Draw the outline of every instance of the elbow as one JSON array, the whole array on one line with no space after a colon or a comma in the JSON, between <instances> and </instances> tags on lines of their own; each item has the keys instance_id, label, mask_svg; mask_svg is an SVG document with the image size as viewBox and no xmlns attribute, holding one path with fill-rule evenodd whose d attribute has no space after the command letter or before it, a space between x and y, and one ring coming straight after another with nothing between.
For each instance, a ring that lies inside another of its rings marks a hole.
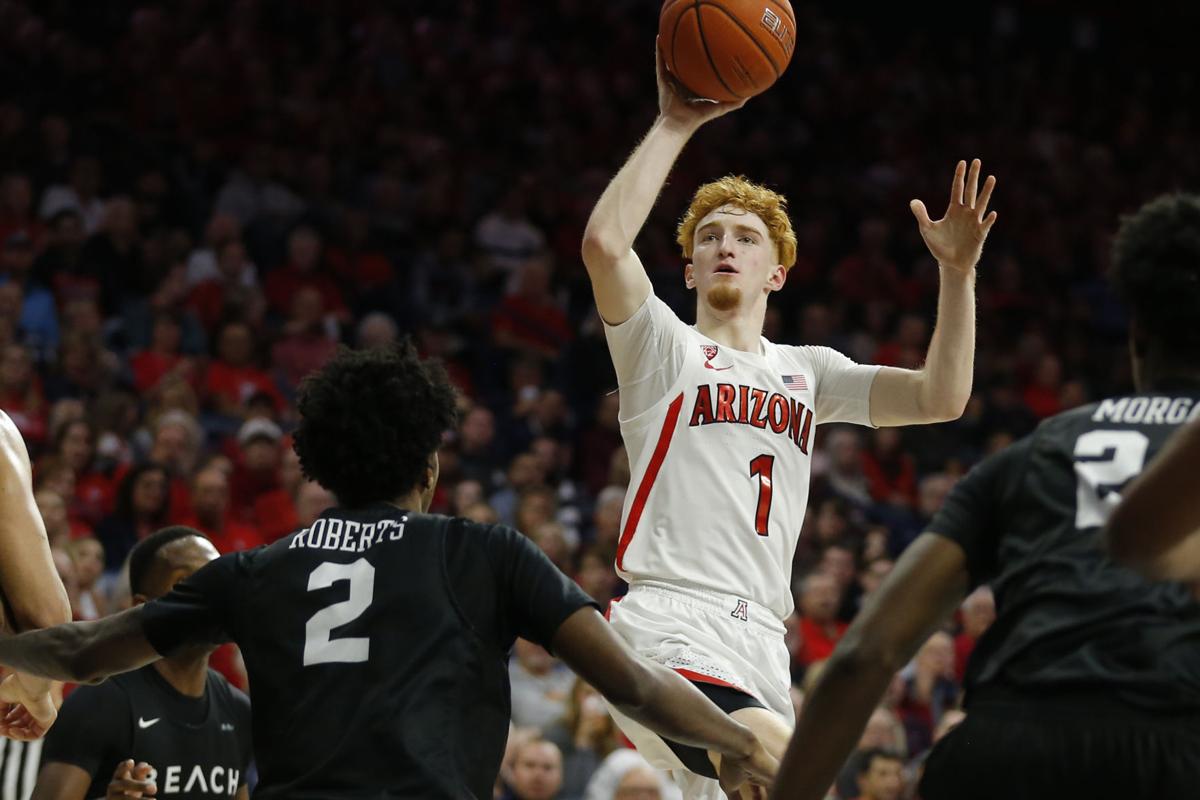
<instances>
[{"instance_id":1,"label":"elbow","mask_svg":"<svg viewBox=\"0 0 1200 800\"><path fill-rule=\"evenodd\" d=\"M960 419L965 412L970 396L969 392L961 396L956 396L952 394L940 393L936 397L928 398L921 404L923 414L927 423L937 423L950 422Z\"/></svg>"},{"instance_id":2,"label":"elbow","mask_svg":"<svg viewBox=\"0 0 1200 800\"><path fill-rule=\"evenodd\" d=\"M656 697L659 693L662 677L654 666L647 663L634 662L630 664L626 675L613 681L603 693L607 700L631 717L639 718L649 709L654 707Z\"/></svg>"},{"instance_id":3,"label":"elbow","mask_svg":"<svg viewBox=\"0 0 1200 800\"><path fill-rule=\"evenodd\" d=\"M27 631L53 627L72 621L72 614L65 591L59 591L54 597L47 602L42 598L36 604L27 606L14 606L13 613L15 626L18 631Z\"/></svg>"},{"instance_id":4,"label":"elbow","mask_svg":"<svg viewBox=\"0 0 1200 800\"><path fill-rule=\"evenodd\" d=\"M590 222L583 236L581 248L581 255L585 265L589 271L599 268L603 268L615 264L628 248L620 245L614 238L596 229Z\"/></svg>"}]
</instances>

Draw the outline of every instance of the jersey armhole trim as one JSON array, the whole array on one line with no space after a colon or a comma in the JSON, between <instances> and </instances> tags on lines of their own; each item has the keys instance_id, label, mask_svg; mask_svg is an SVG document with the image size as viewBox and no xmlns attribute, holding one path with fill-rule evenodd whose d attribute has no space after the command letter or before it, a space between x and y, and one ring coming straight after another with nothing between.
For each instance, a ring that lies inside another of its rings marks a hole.
<instances>
[{"instance_id":1,"label":"jersey armhole trim","mask_svg":"<svg viewBox=\"0 0 1200 800\"><path fill-rule=\"evenodd\" d=\"M442 535L439 539L438 545L441 575L443 590L455 612L465 628L478 643L486 647L486 642L462 608L453 590L452 584L449 579L447 550L446 541L448 536ZM462 525L461 521L452 519L445 523L448 529L454 524ZM464 532L464 539L468 538Z\"/></svg>"}]
</instances>

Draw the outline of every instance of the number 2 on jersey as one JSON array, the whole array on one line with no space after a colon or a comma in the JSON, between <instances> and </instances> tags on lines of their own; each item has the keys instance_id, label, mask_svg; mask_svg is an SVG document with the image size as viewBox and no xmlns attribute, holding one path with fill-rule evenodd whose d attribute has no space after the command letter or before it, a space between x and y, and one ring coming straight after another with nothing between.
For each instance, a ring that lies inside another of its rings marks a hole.
<instances>
[{"instance_id":1,"label":"number 2 on jersey","mask_svg":"<svg viewBox=\"0 0 1200 800\"><path fill-rule=\"evenodd\" d=\"M749 477L758 477L759 492L755 518L755 532L761 536L767 536L769 531L769 521L772 498L772 476L774 455L762 454L749 461Z\"/></svg>"},{"instance_id":2,"label":"number 2 on jersey","mask_svg":"<svg viewBox=\"0 0 1200 800\"><path fill-rule=\"evenodd\" d=\"M355 663L369 660L369 637L356 637L332 638L330 634L333 628L342 626L359 617L372 604L375 569L364 557L350 564L327 562L320 565L310 573L307 588L309 592L326 588L340 581L349 581L349 599L324 607L306 622L303 655L303 666L323 663Z\"/></svg>"},{"instance_id":3,"label":"number 2 on jersey","mask_svg":"<svg viewBox=\"0 0 1200 800\"><path fill-rule=\"evenodd\" d=\"M1076 442L1074 452L1077 481L1076 504L1076 528L1081 530L1103 525L1114 508L1119 504L1121 497L1116 490L1140 473L1145 462L1149 441L1142 432L1123 430L1095 430L1081 435Z\"/></svg>"}]
</instances>

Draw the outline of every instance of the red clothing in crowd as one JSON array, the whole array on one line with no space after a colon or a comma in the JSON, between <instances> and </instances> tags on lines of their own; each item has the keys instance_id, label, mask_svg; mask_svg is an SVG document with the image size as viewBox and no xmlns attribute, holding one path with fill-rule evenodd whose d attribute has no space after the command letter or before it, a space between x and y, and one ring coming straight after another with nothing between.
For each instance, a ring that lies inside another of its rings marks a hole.
<instances>
[{"instance_id":1,"label":"red clothing in crowd","mask_svg":"<svg viewBox=\"0 0 1200 800\"><path fill-rule=\"evenodd\" d=\"M269 394L278 409L283 406L283 399L272 381L266 373L252 366L234 367L220 361L214 361L209 366L205 377L204 388L206 395L213 398L219 397L236 406L243 406L251 397L260 392Z\"/></svg>"},{"instance_id":2,"label":"red clothing in crowd","mask_svg":"<svg viewBox=\"0 0 1200 800\"><path fill-rule=\"evenodd\" d=\"M166 355L149 350L144 350L132 356L130 360L130 366L133 374L134 384L139 393L145 393L156 387L163 377L177 367L185 358L178 354Z\"/></svg>"},{"instance_id":3,"label":"red clothing in crowd","mask_svg":"<svg viewBox=\"0 0 1200 800\"><path fill-rule=\"evenodd\" d=\"M292 298L299 289L307 287L315 288L322 296L324 309L341 317L348 313L341 291L330 276L317 272L305 273L289 265L271 272L266 278L264 284L264 292L270 308L278 314L286 316L291 310Z\"/></svg>"},{"instance_id":4,"label":"red clothing in crowd","mask_svg":"<svg viewBox=\"0 0 1200 800\"><path fill-rule=\"evenodd\" d=\"M365 292L385 286L391 283L394 277L394 270L386 256L379 252L365 251L351 253L334 248L327 250L327 260L334 273L343 280L346 285L353 286L360 291Z\"/></svg>"},{"instance_id":5,"label":"red clothing in crowd","mask_svg":"<svg viewBox=\"0 0 1200 800\"><path fill-rule=\"evenodd\" d=\"M32 399L27 393L11 394L0 397L0 406L9 416L27 443L34 446L41 443L46 439L47 429L46 405L39 389L36 394L37 399Z\"/></svg>"},{"instance_id":6,"label":"red clothing in crowd","mask_svg":"<svg viewBox=\"0 0 1200 800\"><path fill-rule=\"evenodd\" d=\"M231 518L225 520L220 530L213 529L201 524L196 516L192 515L183 519L180 524L193 528L202 532L211 540L219 553L223 555L234 552L251 549L265 543L262 537L256 528Z\"/></svg>"},{"instance_id":7,"label":"red clothing in crowd","mask_svg":"<svg viewBox=\"0 0 1200 800\"><path fill-rule=\"evenodd\" d=\"M887 502L897 495L902 495L909 505L915 505L917 494L917 477L914 459L906 453L898 453L892 458L883 461L870 451L863 453L862 464L863 473L868 482L868 489L873 499L878 502Z\"/></svg>"},{"instance_id":8,"label":"red clothing in crowd","mask_svg":"<svg viewBox=\"0 0 1200 800\"><path fill-rule=\"evenodd\" d=\"M1043 387L1032 383L1023 391L1023 399L1026 406L1040 419L1055 415L1062 410L1059 391L1056 389Z\"/></svg>"},{"instance_id":9,"label":"red clothing in crowd","mask_svg":"<svg viewBox=\"0 0 1200 800\"><path fill-rule=\"evenodd\" d=\"M260 495L254 501L253 511L259 531L265 541L269 544L299 528L299 518L291 496L284 489L280 488Z\"/></svg>"},{"instance_id":10,"label":"red clothing in crowd","mask_svg":"<svg viewBox=\"0 0 1200 800\"><path fill-rule=\"evenodd\" d=\"M186 302L189 309L193 311L205 329L210 332L214 331L219 323L224 310L225 302L225 285L222 281L211 279L195 285L188 294Z\"/></svg>"},{"instance_id":11,"label":"red clothing in crowd","mask_svg":"<svg viewBox=\"0 0 1200 800\"><path fill-rule=\"evenodd\" d=\"M504 298L494 317L492 330L496 334L505 333L519 344L527 345L543 351L557 352L573 339L573 333L565 313L556 305L549 303L538 303L516 294Z\"/></svg>"},{"instance_id":12,"label":"red clothing in crowd","mask_svg":"<svg viewBox=\"0 0 1200 800\"><path fill-rule=\"evenodd\" d=\"M798 650L794 655L796 662L806 666L829 657L848 626L847 623L836 620L826 624L820 624L801 616L799 626L800 640Z\"/></svg>"}]
</instances>

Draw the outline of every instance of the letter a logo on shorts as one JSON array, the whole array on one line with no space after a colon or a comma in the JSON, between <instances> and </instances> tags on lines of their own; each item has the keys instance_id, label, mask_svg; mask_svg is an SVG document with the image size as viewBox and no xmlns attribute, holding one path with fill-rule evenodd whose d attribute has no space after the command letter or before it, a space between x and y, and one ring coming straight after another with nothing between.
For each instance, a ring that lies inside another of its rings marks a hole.
<instances>
[{"instance_id":1,"label":"letter a logo on shorts","mask_svg":"<svg viewBox=\"0 0 1200 800\"><path fill-rule=\"evenodd\" d=\"M748 621L748 608L746 600L738 600L737 604L731 615L732 617L740 619L744 621Z\"/></svg>"}]
</instances>

